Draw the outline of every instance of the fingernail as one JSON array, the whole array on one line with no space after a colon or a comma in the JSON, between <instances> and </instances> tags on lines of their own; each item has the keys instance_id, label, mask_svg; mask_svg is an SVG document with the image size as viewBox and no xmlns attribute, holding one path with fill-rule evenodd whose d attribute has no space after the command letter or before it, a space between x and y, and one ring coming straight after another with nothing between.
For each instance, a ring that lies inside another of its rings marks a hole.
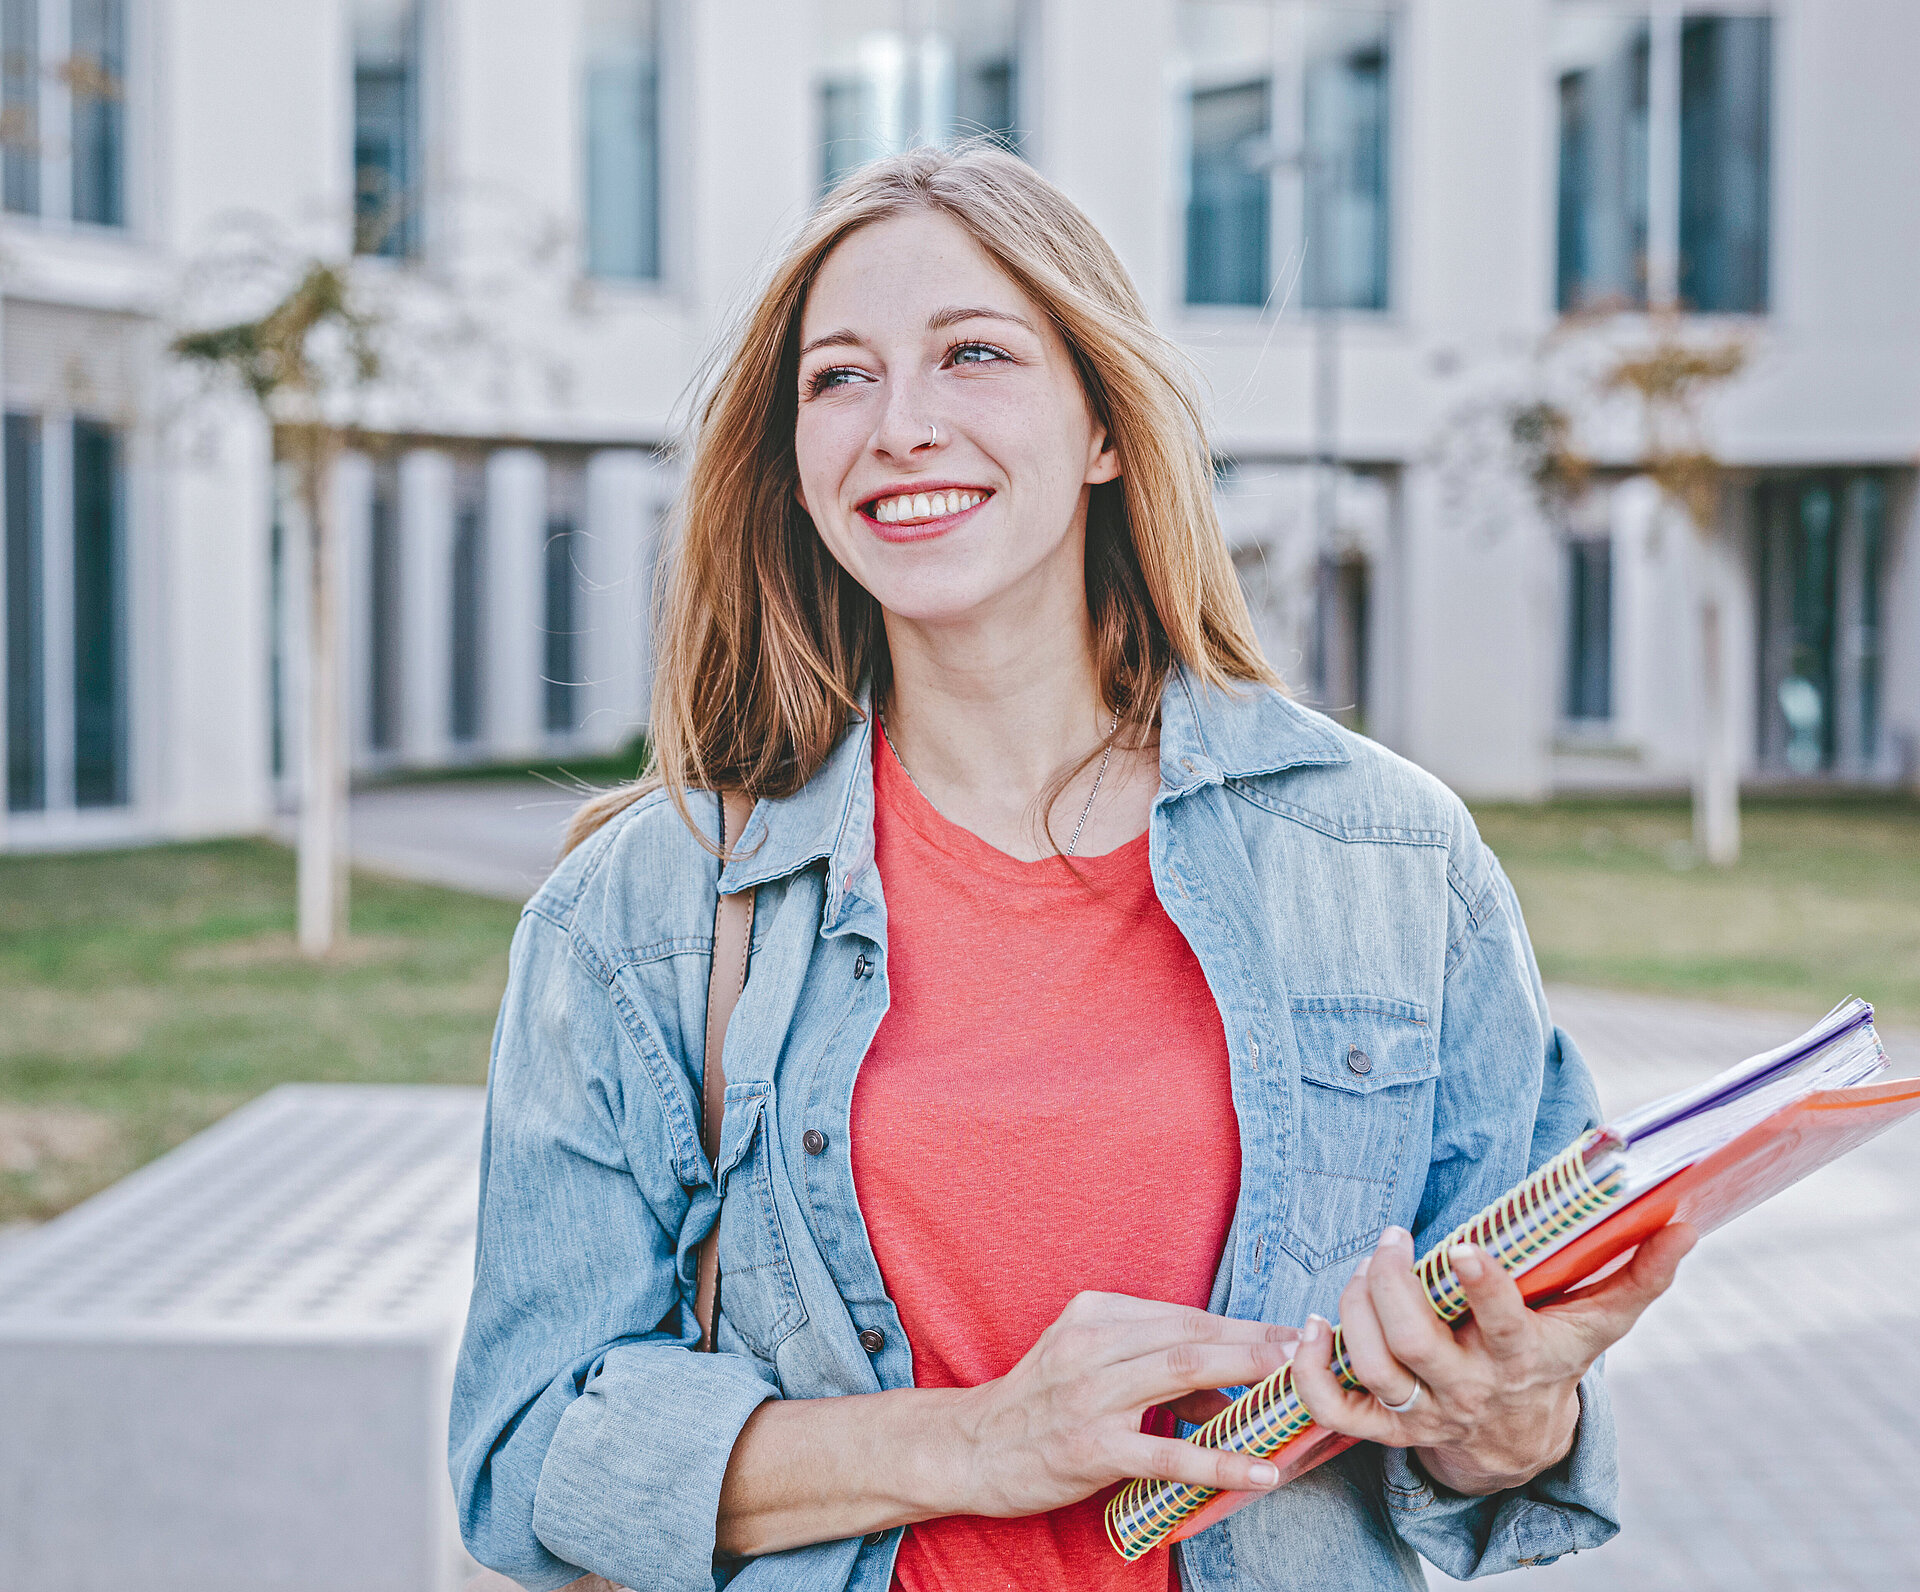
<instances>
[{"instance_id":1,"label":"fingernail","mask_svg":"<svg viewBox=\"0 0 1920 1592\"><path fill-rule=\"evenodd\" d=\"M1279 1480L1279 1471L1273 1464L1262 1461L1253 1464L1250 1468L1250 1479L1256 1486L1267 1487L1274 1486Z\"/></svg>"},{"instance_id":2,"label":"fingernail","mask_svg":"<svg viewBox=\"0 0 1920 1592\"><path fill-rule=\"evenodd\" d=\"M1310 1342L1318 1342L1323 1333L1327 1331L1329 1327L1328 1321L1316 1314L1309 1315L1303 1337Z\"/></svg>"},{"instance_id":3,"label":"fingernail","mask_svg":"<svg viewBox=\"0 0 1920 1592\"><path fill-rule=\"evenodd\" d=\"M1353 1271L1353 1277L1363 1277L1367 1275L1371 1262L1372 1256L1363 1256Z\"/></svg>"},{"instance_id":4,"label":"fingernail","mask_svg":"<svg viewBox=\"0 0 1920 1592\"><path fill-rule=\"evenodd\" d=\"M1457 1276L1463 1281L1478 1281L1483 1274L1485 1263L1477 1249L1468 1243L1454 1246L1449 1255Z\"/></svg>"},{"instance_id":5,"label":"fingernail","mask_svg":"<svg viewBox=\"0 0 1920 1592\"><path fill-rule=\"evenodd\" d=\"M1381 1237L1383 1246L1388 1243L1397 1244L1404 1239L1410 1241L1411 1235L1403 1228L1396 1226L1388 1226Z\"/></svg>"}]
</instances>

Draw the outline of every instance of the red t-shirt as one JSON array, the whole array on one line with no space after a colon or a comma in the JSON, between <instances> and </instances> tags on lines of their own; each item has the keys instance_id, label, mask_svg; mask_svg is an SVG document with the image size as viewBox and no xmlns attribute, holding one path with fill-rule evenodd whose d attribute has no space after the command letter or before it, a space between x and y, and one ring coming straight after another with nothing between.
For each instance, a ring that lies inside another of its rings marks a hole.
<instances>
[{"instance_id":1,"label":"red t-shirt","mask_svg":"<svg viewBox=\"0 0 1920 1592\"><path fill-rule=\"evenodd\" d=\"M940 816L875 735L876 853L887 909L890 1007L859 1072L853 1100L851 1157L859 1203L887 1289L906 1328L918 1387L970 1387L1006 1374L1079 1290L1101 1290L1204 1307L1238 1194L1240 1153L1222 1021L1194 955L1154 894L1145 835L1104 856L1076 858L1077 880L1060 859L1020 862ZM1106 1542L1101 1497L1028 1519L947 1517L907 1528L893 1582L905 1592L1178 1588L1170 1560L1157 1554L1128 1565Z\"/></svg>"}]
</instances>

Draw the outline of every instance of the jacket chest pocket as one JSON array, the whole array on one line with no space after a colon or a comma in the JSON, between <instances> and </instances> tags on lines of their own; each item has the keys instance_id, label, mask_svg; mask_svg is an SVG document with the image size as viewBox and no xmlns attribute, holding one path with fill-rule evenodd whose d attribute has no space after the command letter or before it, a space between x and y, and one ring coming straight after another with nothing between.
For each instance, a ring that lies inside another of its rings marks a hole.
<instances>
[{"instance_id":1,"label":"jacket chest pocket","mask_svg":"<svg viewBox=\"0 0 1920 1592\"><path fill-rule=\"evenodd\" d=\"M1372 997L1296 999L1291 1012L1301 1066L1299 1125L1291 1171L1292 1196L1285 1243L1299 1261L1317 1271L1370 1247L1387 1223L1413 1123L1430 1116L1438 1068L1437 1047L1423 1006Z\"/></svg>"},{"instance_id":2,"label":"jacket chest pocket","mask_svg":"<svg viewBox=\"0 0 1920 1592\"><path fill-rule=\"evenodd\" d=\"M718 1248L720 1267L719 1314L715 1345L722 1350L747 1350L769 1361L778 1347L806 1319L775 1202L770 1138L771 1084L755 1082L727 1086L716 1169L721 1203Z\"/></svg>"}]
</instances>

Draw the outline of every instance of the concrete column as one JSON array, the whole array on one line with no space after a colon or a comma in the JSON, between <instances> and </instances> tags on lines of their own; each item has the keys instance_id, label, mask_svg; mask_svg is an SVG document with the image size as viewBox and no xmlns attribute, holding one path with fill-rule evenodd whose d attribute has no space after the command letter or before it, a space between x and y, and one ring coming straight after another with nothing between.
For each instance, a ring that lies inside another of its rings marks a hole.
<instances>
[{"instance_id":1,"label":"concrete column","mask_svg":"<svg viewBox=\"0 0 1920 1592\"><path fill-rule=\"evenodd\" d=\"M586 734L597 744L617 749L646 725L651 677L651 641L657 546L656 528L670 488L669 476L653 453L641 450L609 450L593 455L587 466L585 534L579 556L587 578L581 675L588 682L584 721Z\"/></svg>"},{"instance_id":2,"label":"concrete column","mask_svg":"<svg viewBox=\"0 0 1920 1592\"><path fill-rule=\"evenodd\" d=\"M538 753L543 740L544 545L547 513L545 460L531 449L505 449L490 456L486 469L486 509L485 742L493 756L518 757Z\"/></svg>"},{"instance_id":3,"label":"concrete column","mask_svg":"<svg viewBox=\"0 0 1920 1592\"><path fill-rule=\"evenodd\" d=\"M334 533L337 539L335 571L337 609L343 617L342 633L345 645L341 673L346 696L343 715L351 765L361 764L372 755L373 618L372 607L372 533L374 482L374 462L365 454L347 451L336 462L333 485Z\"/></svg>"},{"instance_id":4,"label":"concrete column","mask_svg":"<svg viewBox=\"0 0 1920 1592\"><path fill-rule=\"evenodd\" d=\"M449 744L452 652L452 554L455 506L452 458L439 450L412 450L400 460L398 500L400 549L401 683L400 739L403 758L410 765L431 766L445 761Z\"/></svg>"}]
</instances>

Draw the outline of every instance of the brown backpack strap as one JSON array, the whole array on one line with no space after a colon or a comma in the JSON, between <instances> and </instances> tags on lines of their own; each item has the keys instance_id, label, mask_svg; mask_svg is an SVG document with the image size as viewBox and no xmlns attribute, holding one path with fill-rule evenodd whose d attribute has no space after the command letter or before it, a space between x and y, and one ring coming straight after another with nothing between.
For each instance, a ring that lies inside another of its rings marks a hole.
<instances>
[{"instance_id":1,"label":"brown backpack strap","mask_svg":"<svg viewBox=\"0 0 1920 1592\"><path fill-rule=\"evenodd\" d=\"M716 1172L726 1087L723 1056L725 1032L747 978L755 897L753 889L717 897L709 983L704 1053L702 1129L703 1147ZM695 1311L700 1330L699 1350L712 1352L719 1284L718 1219L699 1249ZM727 792L722 795L721 829L722 867L733 843L742 836L752 811L752 801L742 792Z\"/></svg>"}]
</instances>

